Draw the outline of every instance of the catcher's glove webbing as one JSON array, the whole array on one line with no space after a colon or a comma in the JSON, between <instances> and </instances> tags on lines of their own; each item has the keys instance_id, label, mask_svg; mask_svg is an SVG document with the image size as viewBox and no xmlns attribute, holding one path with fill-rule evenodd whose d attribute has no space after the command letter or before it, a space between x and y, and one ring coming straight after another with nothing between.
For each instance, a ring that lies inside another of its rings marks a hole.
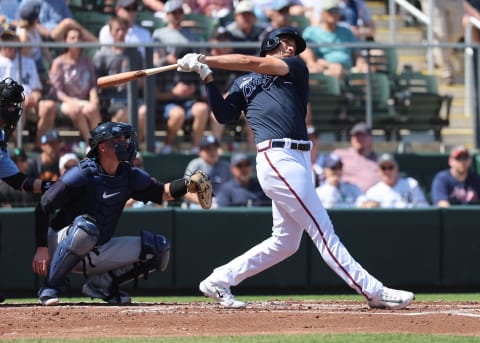
<instances>
[{"instance_id":1,"label":"catcher's glove webbing","mask_svg":"<svg viewBox=\"0 0 480 343\"><path fill-rule=\"evenodd\" d=\"M210 180L207 174L201 170L197 170L194 174L193 173L188 181L187 186L188 192L193 193L197 193L198 199L200 206L204 209L209 209L212 204L212 185Z\"/></svg>"}]
</instances>

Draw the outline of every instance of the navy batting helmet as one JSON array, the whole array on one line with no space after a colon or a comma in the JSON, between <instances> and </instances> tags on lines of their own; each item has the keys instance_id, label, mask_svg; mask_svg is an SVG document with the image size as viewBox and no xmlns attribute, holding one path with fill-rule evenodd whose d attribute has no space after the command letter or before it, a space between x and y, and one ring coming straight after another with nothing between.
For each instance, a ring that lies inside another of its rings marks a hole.
<instances>
[{"instance_id":1,"label":"navy batting helmet","mask_svg":"<svg viewBox=\"0 0 480 343\"><path fill-rule=\"evenodd\" d=\"M274 30L267 35L263 40L261 46L260 56L264 57L267 51L271 51L278 47L280 43L280 38L283 36L287 36L291 38L295 41L296 48L295 55L297 55L304 51L306 47L306 43L297 29L293 27L283 27Z\"/></svg>"},{"instance_id":2,"label":"navy batting helmet","mask_svg":"<svg viewBox=\"0 0 480 343\"><path fill-rule=\"evenodd\" d=\"M114 145L115 152L119 161L124 161L133 162L137 152L137 135L132 126L126 123L116 122L105 122L98 125L95 129L91 131L89 140L90 150L87 154L87 157L97 157L97 148L100 143L109 140L122 136L126 137L126 141L116 142Z\"/></svg>"},{"instance_id":3,"label":"navy batting helmet","mask_svg":"<svg viewBox=\"0 0 480 343\"><path fill-rule=\"evenodd\" d=\"M0 82L0 118L2 121L2 139L0 139L0 147L5 151L9 137L14 130L21 115L24 98L24 88L11 78L6 78Z\"/></svg>"}]
</instances>

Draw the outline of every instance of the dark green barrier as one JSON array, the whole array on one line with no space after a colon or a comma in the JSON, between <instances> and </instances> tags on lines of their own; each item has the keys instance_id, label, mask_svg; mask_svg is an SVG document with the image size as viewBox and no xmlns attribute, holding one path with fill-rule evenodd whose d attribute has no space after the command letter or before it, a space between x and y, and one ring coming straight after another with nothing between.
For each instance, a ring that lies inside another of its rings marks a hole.
<instances>
[{"instance_id":1,"label":"dark green barrier","mask_svg":"<svg viewBox=\"0 0 480 343\"><path fill-rule=\"evenodd\" d=\"M36 277L32 270L32 260L35 253L34 228L33 226L34 218L33 208L22 208L20 209L0 209L0 222L2 230L1 237L1 248L0 269L2 276L0 279L0 291L6 291L7 293L12 290L32 290L32 297L36 286Z\"/></svg>"},{"instance_id":2,"label":"dark green barrier","mask_svg":"<svg viewBox=\"0 0 480 343\"><path fill-rule=\"evenodd\" d=\"M456 206L442 210L443 220L444 225L443 232L443 244L442 248L443 252L443 265L444 273L442 282L448 286L471 288L479 289L480 281L480 275L478 266L478 262L480 258L480 208L476 206Z\"/></svg>"},{"instance_id":3,"label":"dark green barrier","mask_svg":"<svg viewBox=\"0 0 480 343\"><path fill-rule=\"evenodd\" d=\"M397 287L404 286L425 286L436 284L440 281L440 271L439 228L441 224L439 211L435 209L411 209L407 210L371 209L344 210L337 209L328 211L336 232L342 242L353 257L370 273L386 284ZM311 281L314 287L345 287L345 283L324 263L319 253L312 245L311 254L312 277Z\"/></svg>"},{"instance_id":4,"label":"dark green barrier","mask_svg":"<svg viewBox=\"0 0 480 343\"><path fill-rule=\"evenodd\" d=\"M271 236L272 222L271 209L259 208L253 209L238 208L234 209L222 209L206 211L200 210L177 210L175 219L176 225L175 245L176 251L174 262L175 266L175 283L177 288L197 288L199 282L209 275L215 267L223 265L265 239ZM302 244L301 248L294 256L262 273L247 280L241 284L242 287L257 288L289 288L304 287L307 283L307 260L306 245Z\"/></svg>"}]
</instances>

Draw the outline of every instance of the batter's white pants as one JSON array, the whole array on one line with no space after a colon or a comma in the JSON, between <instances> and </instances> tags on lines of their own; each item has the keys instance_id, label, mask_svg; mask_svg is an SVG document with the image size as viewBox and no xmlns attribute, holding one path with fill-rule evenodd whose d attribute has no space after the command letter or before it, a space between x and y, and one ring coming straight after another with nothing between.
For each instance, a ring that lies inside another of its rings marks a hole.
<instances>
[{"instance_id":1,"label":"batter's white pants","mask_svg":"<svg viewBox=\"0 0 480 343\"><path fill-rule=\"evenodd\" d=\"M332 270L340 276L349 286L368 299L381 294L383 286L381 282L371 275L353 258L335 233L332 223L317 194L313 185L310 152L293 150L288 148L272 148L257 154L257 176L264 191L272 200L273 223L272 236L226 264L215 269L207 279L223 287L235 286L247 278L259 273L291 256L298 250L304 229L306 230L324 260Z\"/></svg>"}]
</instances>

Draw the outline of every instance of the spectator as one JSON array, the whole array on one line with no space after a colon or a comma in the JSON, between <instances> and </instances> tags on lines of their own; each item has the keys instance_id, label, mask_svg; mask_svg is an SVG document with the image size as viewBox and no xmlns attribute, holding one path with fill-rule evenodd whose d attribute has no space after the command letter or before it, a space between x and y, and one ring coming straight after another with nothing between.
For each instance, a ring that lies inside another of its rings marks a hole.
<instances>
[{"instance_id":1,"label":"spectator","mask_svg":"<svg viewBox=\"0 0 480 343\"><path fill-rule=\"evenodd\" d=\"M20 57L17 52L17 48L4 46L0 46L0 80L9 77L15 80L19 80L20 71L21 69L21 80L17 82L22 83L24 90L25 99L23 105L23 123L25 123L27 116L31 113L37 113L39 102L42 97L42 93L43 87L40 81L37 69L34 60L28 57L22 57L20 68ZM18 36L12 31L5 31L0 36L0 43L4 42L9 43L19 42Z\"/></svg>"},{"instance_id":2,"label":"spectator","mask_svg":"<svg viewBox=\"0 0 480 343\"><path fill-rule=\"evenodd\" d=\"M434 44L443 43L457 43L463 36L462 23L462 19L465 12L463 6L464 0L438 1L431 1L433 8L429 8L429 0L421 0L421 7L424 14L429 17L432 15L432 27L434 36L433 41ZM453 57L453 48L437 47L433 51L435 61L440 70L440 77L446 84L450 85L456 82L455 78L456 74Z\"/></svg>"},{"instance_id":3,"label":"spectator","mask_svg":"<svg viewBox=\"0 0 480 343\"><path fill-rule=\"evenodd\" d=\"M392 154L384 154L379 157L378 162L381 173L381 180L366 191L366 195L369 200L378 202L380 208L401 208L424 207L429 206L422 189L417 180L410 177L399 177L399 166Z\"/></svg>"},{"instance_id":4,"label":"spectator","mask_svg":"<svg viewBox=\"0 0 480 343\"><path fill-rule=\"evenodd\" d=\"M321 46L306 50L301 56L305 61L310 72L322 72L328 75L336 77L340 79L354 66L357 55L353 48L343 46L333 45L330 43L352 43L357 42L357 39L350 29L346 27L338 25L341 13L339 0L322 0L321 20L319 24L314 26L308 26L303 32L303 37L307 43L317 44L321 44Z\"/></svg>"},{"instance_id":5,"label":"spectator","mask_svg":"<svg viewBox=\"0 0 480 343\"><path fill-rule=\"evenodd\" d=\"M25 4L20 12L20 19L18 23L17 32L20 42L35 44L33 43L40 44L43 42L39 29L37 27L41 4L37 2L30 2ZM43 59L50 63L52 58L49 48L37 46L39 47L25 47L21 50L23 56L32 58L35 62L39 76L42 81L48 81L48 71Z\"/></svg>"},{"instance_id":6,"label":"spectator","mask_svg":"<svg viewBox=\"0 0 480 343\"><path fill-rule=\"evenodd\" d=\"M218 19L219 21L223 20L231 14L233 4L231 0L186 0L185 3L189 9L191 13L196 13L204 15L213 18Z\"/></svg>"},{"instance_id":7,"label":"spectator","mask_svg":"<svg viewBox=\"0 0 480 343\"><path fill-rule=\"evenodd\" d=\"M3 180L0 180L0 207L32 207L36 205L37 200L34 195L34 194L15 189ZM26 174L28 166L29 159L26 153L23 149L18 148L14 148L11 154L11 158L17 167L20 173Z\"/></svg>"},{"instance_id":8,"label":"spectator","mask_svg":"<svg viewBox=\"0 0 480 343\"><path fill-rule=\"evenodd\" d=\"M57 181L60 175L59 164L59 160L62 153L63 145L57 130L49 130L41 138L41 152L34 158L30 159L26 174L29 176L42 180L51 181Z\"/></svg>"},{"instance_id":9,"label":"spectator","mask_svg":"<svg viewBox=\"0 0 480 343\"><path fill-rule=\"evenodd\" d=\"M65 115L71 119L75 128L79 130L81 139L85 142L88 142L89 132L94 129L101 120L99 101L96 85L96 78L95 68L90 58L84 53L81 47L71 46L66 49L64 53L55 58L50 69L49 75L52 83L51 93L50 95L51 99L43 101L39 111L39 118L37 126L37 143L40 136L48 130L53 128L57 110L57 105L61 114ZM82 41L81 31L75 29L68 29L64 38L66 43L74 44Z\"/></svg>"},{"instance_id":10,"label":"spectator","mask_svg":"<svg viewBox=\"0 0 480 343\"><path fill-rule=\"evenodd\" d=\"M362 190L357 185L342 180L342 171L343 165L342 161L338 155L332 153L324 158L322 165L325 181L320 186L316 188L316 191L325 208L342 208L365 207L371 207L366 202L366 197Z\"/></svg>"},{"instance_id":11,"label":"spectator","mask_svg":"<svg viewBox=\"0 0 480 343\"><path fill-rule=\"evenodd\" d=\"M61 155L59 159L59 167L58 165L59 171L59 176L63 175L64 173L78 164L79 160L76 154L72 153L66 153L62 155Z\"/></svg>"},{"instance_id":12,"label":"spectator","mask_svg":"<svg viewBox=\"0 0 480 343\"><path fill-rule=\"evenodd\" d=\"M340 20L340 23L348 26L354 34L359 40L374 40L375 32L375 24L373 20L369 9L364 0L341 0L341 8L342 12Z\"/></svg>"},{"instance_id":13,"label":"spectator","mask_svg":"<svg viewBox=\"0 0 480 343\"><path fill-rule=\"evenodd\" d=\"M334 150L334 153L340 157L343 163L343 178L345 181L353 183L359 186L362 190L364 192L380 180L380 173L377 161L377 155L373 149L373 138L370 127L366 123L360 122L353 127L350 132L350 142L351 146L348 148L343 148Z\"/></svg>"},{"instance_id":14,"label":"spectator","mask_svg":"<svg viewBox=\"0 0 480 343\"><path fill-rule=\"evenodd\" d=\"M0 33L3 30L15 30L17 25L18 14L19 10L20 0L0 0Z\"/></svg>"},{"instance_id":15,"label":"spectator","mask_svg":"<svg viewBox=\"0 0 480 343\"><path fill-rule=\"evenodd\" d=\"M133 70L138 70L143 69L143 57L137 48L127 48L116 45L103 47L94 54L93 61L97 77L105 76ZM109 105L107 111L107 116L110 121L115 122L128 122L127 97L127 88L125 84L99 90L99 96L103 99L108 101ZM125 38L128 28L129 23L125 18L114 16L109 21L110 35L111 33L114 43L125 43ZM146 105L142 104L138 108L138 124L139 142L143 141L144 136L146 109ZM143 82L138 82L140 90L143 88Z\"/></svg>"},{"instance_id":16,"label":"spectator","mask_svg":"<svg viewBox=\"0 0 480 343\"><path fill-rule=\"evenodd\" d=\"M85 41L92 42L96 42L98 41L94 34L80 24L74 19L66 1L64 0L22 0L20 6L20 10L21 12L24 6L36 6L40 3L39 20L37 27L44 40L62 41L67 30L74 28L80 31Z\"/></svg>"},{"instance_id":17,"label":"spectator","mask_svg":"<svg viewBox=\"0 0 480 343\"><path fill-rule=\"evenodd\" d=\"M254 4L249 0L241 0L235 8L234 17L234 21L226 26L226 30L232 35L232 40L235 42L260 42L260 36L264 30L264 28L256 24L257 19L254 12ZM238 53L252 55L258 55L259 51L258 48L235 48L233 52Z\"/></svg>"},{"instance_id":18,"label":"spectator","mask_svg":"<svg viewBox=\"0 0 480 343\"><path fill-rule=\"evenodd\" d=\"M129 26L125 39L126 44L127 43L147 44L152 43L152 36L148 30L136 24L135 23L138 8L138 4L136 0L117 0L115 7L115 15L124 18L128 20ZM99 38L100 43L105 44L111 44L114 42L110 31L109 24L106 24L100 29ZM138 48L144 58L145 56L145 48L141 47ZM156 58L154 55L154 61Z\"/></svg>"},{"instance_id":19,"label":"spectator","mask_svg":"<svg viewBox=\"0 0 480 343\"><path fill-rule=\"evenodd\" d=\"M182 22L184 18L183 1L181 0L169 0L165 5L165 11L167 18L167 26L156 29L153 33L153 40L163 44L172 44L165 49L161 49L158 53L159 58L157 64L160 65L167 65L176 63L177 60L185 54L189 52L195 52L204 53L204 51L193 51L193 49L188 47L188 42L197 42L201 41L201 37L190 28L182 27ZM179 48L174 46L180 44L184 44L187 46Z\"/></svg>"},{"instance_id":20,"label":"spectator","mask_svg":"<svg viewBox=\"0 0 480 343\"><path fill-rule=\"evenodd\" d=\"M198 157L190 161L187 166L185 172L185 177L189 176L198 170L203 170L210 178L212 183L213 195L218 194L222 185L229 181L233 176L228 162L220 158L221 151L219 142L214 135L203 136L200 143ZM188 197L186 201L192 201Z\"/></svg>"},{"instance_id":21,"label":"spectator","mask_svg":"<svg viewBox=\"0 0 480 343\"><path fill-rule=\"evenodd\" d=\"M260 37L260 40L263 40L265 36L274 30L281 27L291 26L290 19L290 11L289 13L290 7L294 4L292 0L274 0L271 8L268 12L269 23Z\"/></svg>"},{"instance_id":22,"label":"spectator","mask_svg":"<svg viewBox=\"0 0 480 343\"><path fill-rule=\"evenodd\" d=\"M475 173L470 170L472 159L467 148L463 146L458 146L453 148L449 156L448 163L451 168L438 172L433 179L431 190L432 204L442 207L447 207L451 205L455 205L476 204L480 203L480 177Z\"/></svg>"},{"instance_id":23,"label":"spectator","mask_svg":"<svg viewBox=\"0 0 480 343\"><path fill-rule=\"evenodd\" d=\"M271 206L271 201L264 193L258 181L253 175L253 168L249 157L243 153L236 153L232 155L231 162L231 171L233 178L223 184L216 196L216 202L218 207L237 206L245 206L249 207L254 206Z\"/></svg>"}]
</instances>

